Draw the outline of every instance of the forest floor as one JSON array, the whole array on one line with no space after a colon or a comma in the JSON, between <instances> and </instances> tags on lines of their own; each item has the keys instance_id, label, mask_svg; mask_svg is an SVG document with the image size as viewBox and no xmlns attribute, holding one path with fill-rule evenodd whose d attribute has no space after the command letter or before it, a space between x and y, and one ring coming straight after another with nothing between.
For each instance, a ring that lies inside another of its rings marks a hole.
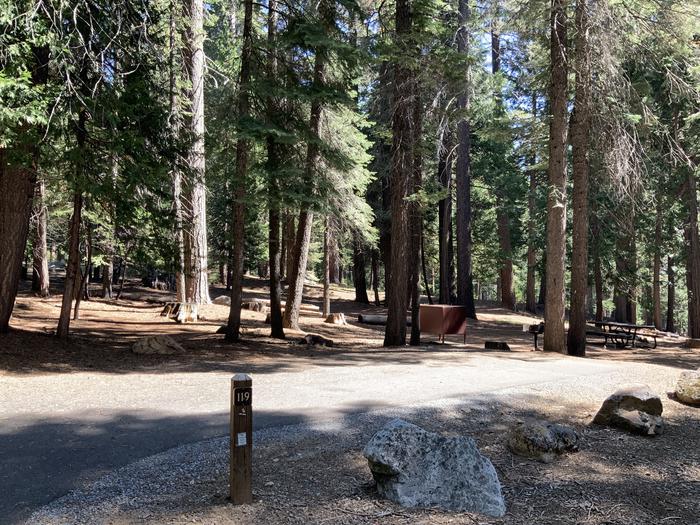
<instances>
[{"instance_id":1,"label":"forest floor","mask_svg":"<svg viewBox=\"0 0 700 525\"><path fill-rule=\"evenodd\" d=\"M382 349L383 328L356 324L357 313L385 311L352 302L352 290L334 286L332 311L345 313L351 323L344 327L322 323L321 315L303 315L302 329L334 339L334 348L309 347L271 339L262 313L243 311L244 343L231 347L215 331L227 318L228 306L203 306L200 323L180 325L158 315L169 294L131 285L120 302L99 300L83 302L81 320L72 323L73 337L66 343L53 338L61 298L38 299L23 291L17 301L12 334L3 337L0 352L0 485L6 488L0 502L0 522L20 522L36 508L58 497L31 519L37 523L351 523L473 523L700 524L700 410L667 399L681 370L700 367L700 352L684 348L680 339L663 337L657 349L606 349L590 345L587 360L532 352L532 337L521 329L535 318L482 305L478 322L470 323L466 346L457 335L438 345L430 335L419 348ZM405 509L378 499L360 449L388 419L399 416L437 432L469 434L498 468L509 512L501 521L471 514ZM253 373L255 393L254 505L234 508L226 502L228 453L227 432L228 379L235 372ZM662 396L668 428L659 438L645 439L587 425L604 398L625 382L645 382ZM524 417L538 417L573 424L585 437L582 450L548 466L514 457L504 446L505 428ZM142 356L129 351L136 339L155 334L171 334L187 351L178 356ZM245 297L266 297L265 281L246 279ZM511 352L483 351L484 340L508 341ZM320 305L321 287L308 287L304 300ZM212 295L226 293L214 287Z\"/></svg>"}]
</instances>

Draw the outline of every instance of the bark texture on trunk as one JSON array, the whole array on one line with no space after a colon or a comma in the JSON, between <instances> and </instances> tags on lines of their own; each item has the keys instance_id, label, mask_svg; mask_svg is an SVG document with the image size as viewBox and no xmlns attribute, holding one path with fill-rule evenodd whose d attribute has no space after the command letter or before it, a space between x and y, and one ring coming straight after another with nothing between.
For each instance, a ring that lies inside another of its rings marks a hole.
<instances>
[{"instance_id":1,"label":"bark texture on trunk","mask_svg":"<svg viewBox=\"0 0 700 525\"><path fill-rule=\"evenodd\" d=\"M590 28L587 0L578 0L576 5L575 20L576 31L575 44L575 96L571 127L571 140L573 153L573 229L571 271L571 297L567 343L567 354L583 357L586 352L586 301L588 289L588 204L589 148L591 121L590 113L591 95L591 80L590 49L588 39Z\"/></svg>"},{"instance_id":2,"label":"bark texture on trunk","mask_svg":"<svg viewBox=\"0 0 700 525\"><path fill-rule=\"evenodd\" d=\"M236 157L235 190L231 221L233 232L233 237L231 271L231 301L225 337L227 342L237 342L240 338L240 325L244 253L246 177L247 178L250 141L243 135L238 139L236 147ZM251 77L253 5L252 0L245 0L244 4L243 43L241 57L240 81L238 105L238 113L239 119L244 119L250 111L249 86Z\"/></svg>"},{"instance_id":3,"label":"bark texture on trunk","mask_svg":"<svg viewBox=\"0 0 700 525\"><path fill-rule=\"evenodd\" d=\"M204 16L203 0L192 0L190 6L190 30L188 35L191 90L190 97L191 110L190 129L192 140L188 157L188 164L193 178L189 194L191 216L190 243L190 281L188 302L199 304L207 304L211 302L209 294L208 279L208 255L205 176L205 154L204 135L205 131L204 98L204 85L205 59L203 46L204 42L204 30L203 26Z\"/></svg>"},{"instance_id":4,"label":"bark texture on trunk","mask_svg":"<svg viewBox=\"0 0 700 525\"><path fill-rule=\"evenodd\" d=\"M292 268L288 278L289 284L283 319L284 328L299 329L298 322L303 293L303 287L306 273L313 218L313 212L309 209L308 204L304 203L300 212L296 240L294 248ZM312 100L309 122L309 130L313 139L308 142L304 173L304 180L309 193L313 193L315 173L320 153L318 141L321 130L321 120L323 108L322 101L317 97ZM313 84L316 89L322 89L326 82L326 71L329 50L322 44L315 49ZM333 0L321 0L319 4L319 12L324 31L328 37L335 26L335 6Z\"/></svg>"},{"instance_id":5,"label":"bark texture on trunk","mask_svg":"<svg viewBox=\"0 0 700 525\"><path fill-rule=\"evenodd\" d=\"M549 188L547 204L547 243L545 317L546 328L544 336L544 350L554 352L566 352L566 337L564 324L565 306L565 289L564 285L566 254L566 177L567 111L567 25L566 16L567 0L552 0L551 15L550 60L550 102L551 112L549 132L549 159L548 172Z\"/></svg>"},{"instance_id":6,"label":"bark texture on trunk","mask_svg":"<svg viewBox=\"0 0 700 525\"><path fill-rule=\"evenodd\" d=\"M392 124L393 136L391 151L390 182L391 215L390 252L386 297L388 312L384 341L384 346L404 346L406 339L406 314L409 296L409 283L412 272L408 258L410 251L410 220L409 207L406 201L412 177L413 159L412 144L413 140L412 120L413 110L411 98L413 82L413 71L399 58L394 64L394 82ZM411 3L407 0L397 0L395 16L396 38L401 50L408 53L411 45L409 41L412 25Z\"/></svg>"},{"instance_id":7,"label":"bark texture on trunk","mask_svg":"<svg viewBox=\"0 0 700 525\"><path fill-rule=\"evenodd\" d=\"M292 273L293 257L295 238L295 219L294 214L290 211L288 211L285 219L284 230L284 236L286 240L285 247L285 256L284 258L285 274L286 279L289 280Z\"/></svg>"},{"instance_id":8,"label":"bark texture on trunk","mask_svg":"<svg viewBox=\"0 0 700 525\"><path fill-rule=\"evenodd\" d=\"M525 307L527 312L536 313L537 305L537 301L535 292L536 284L536 269L537 263L536 259L535 238L535 206L536 180L536 173L532 167L529 171L528 212L527 235L528 233L527 256L527 266ZM531 167L535 164L533 155Z\"/></svg>"},{"instance_id":9,"label":"bark texture on trunk","mask_svg":"<svg viewBox=\"0 0 700 525\"><path fill-rule=\"evenodd\" d=\"M49 297L49 275L47 251L47 235L48 211L44 201L45 185L44 180L39 180L35 186L34 205L34 212L35 224L33 248L33 264L32 290L37 293L42 297Z\"/></svg>"},{"instance_id":10,"label":"bark texture on trunk","mask_svg":"<svg viewBox=\"0 0 700 525\"><path fill-rule=\"evenodd\" d=\"M457 270L457 300L459 304L466 307L468 317L476 319L473 284L472 265L471 169L470 151L471 147L470 124L468 117L462 117L457 125L458 143L456 174L456 180ZM469 34L468 25L470 14L468 0L459 0L457 43L458 52L465 55L469 55ZM470 74L467 68L457 104L459 110L465 112L469 110L471 82Z\"/></svg>"}]
</instances>

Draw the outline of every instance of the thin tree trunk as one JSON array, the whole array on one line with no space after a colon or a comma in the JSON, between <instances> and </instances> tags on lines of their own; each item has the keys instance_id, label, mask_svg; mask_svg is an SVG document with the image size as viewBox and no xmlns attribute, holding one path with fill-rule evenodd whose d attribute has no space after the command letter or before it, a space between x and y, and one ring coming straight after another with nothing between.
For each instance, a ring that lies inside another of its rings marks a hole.
<instances>
[{"instance_id":1,"label":"thin tree trunk","mask_svg":"<svg viewBox=\"0 0 700 525\"><path fill-rule=\"evenodd\" d=\"M171 174L173 190L173 198L174 228L176 247L176 302L181 303L186 301L185 263L185 243L183 229L182 191L182 176L179 164L179 151L175 156L171 168ZM169 13L169 94L170 98L169 119L170 135L172 144L178 144L180 132L180 125L179 110L177 100L177 56L179 51L176 44L178 11L176 7L180 4L175 0L170 0ZM109 285L109 298L113 294ZM177 152L180 148L175 148Z\"/></svg>"},{"instance_id":2,"label":"thin tree trunk","mask_svg":"<svg viewBox=\"0 0 700 525\"><path fill-rule=\"evenodd\" d=\"M536 281L536 258L535 235L536 228L535 213L535 200L537 188L536 155L534 140L533 137L531 147L532 149L529 155L529 165L528 174L529 178L528 199L527 247L527 266L525 307L527 311L534 314L537 310L537 301L535 293ZM533 90L531 94L532 117L533 125L536 121L537 115L537 92Z\"/></svg>"},{"instance_id":3,"label":"thin tree trunk","mask_svg":"<svg viewBox=\"0 0 700 525\"><path fill-rule=\"evenodd\" d=\"M308 204L304 203L300 213L294 253L292 271L289 275L289 284L283 319L284 328L298 329L299 312L303 294L303 287L306 273L313 218L313 212L309 209ZM320 136L323 105L319 98L314 98L311 104L309 127L312 138L307 145L307 153L304 171L304 177L308 192L313 194L315 168L318 163L320 152L317 140ZM315 89L321 89L325 85L326 67L328 59L328 49L323 45L319 45L316 50L314 65L313 85ZM330 0L321 0L319 4L319 11L324 31L328 37L335 26L335 4Z\"/></svg>"},{"instance_id":4,"label":"thin tree trunk","mask_svg":"<svg viewBox=\"0 0 700 525\"><path fill-rule=\"evenodd\" d=\"M48 297L50 293L49 290L49 276L47 252L47 220L48 212L44 201L45 185L44 180L39 180L36 185L34 200L35 232L33 250L33 273L32 290L37 293L42 297Z\"/></svg>"},{"instance_id":5,"label":"thin tree trunk","mask_svg":"<svg viewBox=\"0 0 700 525\"><path fill-rule=\"evenodd\" d=\"M452 288L450 251L449 244L452 225L452 163L453 155L452 132L447 125L440 142L440 148L438 156L438 179L446 195L438 204L439 262L439 280L440 284L439 299L440 304L450 304Z\"/></svg>"},{"instance_id":6,"label":"thin tree trunk","mask_svg":"<svg viewBox=\"0 0 700 525\"><path fill-rule=\"evenodd\" d=\"M411 223L411 250L408 261L412 261L411 296L411 327L410 346L420 346L420 326L419 322L421 262L424 261L422 253L422 209L419 201L415 199L411 201L409 210ZM413 122L412 139L413 159L411 187L410 192L414 195L422 189L422 106L421 87L418 78L413 79L413 99L412 118Z\"/></svg>"},{"instance_id":7,"label":"thin tree trunk","mask_svg":"<svg viewBox=\"0 0 700 525\"><path fill-rule=\"evenodd\" d=\"M675 332L675 283L674 260L670 254L667 259L667 276L668 280L667 289L667 306L666 325L665 330L668 332Z\"/></svg>"},{"instance_id":8,"label":"thin tree trunk","mask_svg":"<svg viewBox=\"0 0 700 525\"><path fill-rule=\"evenodd\" d=\"M571 298L567 344L567 353L571 355L583 357L586 352L586 300L588 288L588 194L589 160L591 85L590 49L588 39L588 33L590 29L587 0L578 0L576 6L575 23L576 27L575 50L575 73L576 71L574 109L571 125L571 140L573 152L573 230L571 272Z\"/></svg>"},{"instance_id":9,"label":"thin tree trunk","mask_svg":"<svg viewBox=\"0 0 700 525\"><path fill-rule=\"evenodd\" d=\"M324 230L323 255L323 266L324 270L323 289L323 317L326 318L330 313L330 268L331 264L330 249L330 236L329 231L330 227L328 218L326 218L326 226Z\"/></svg>"},{"instance_id":10,"label":"thin tree trunk","mask_svg":"<svg viewBox=\"0 0 700 525\"><path fill-rule=\"evenodd\" d=\"M250 142L244 135L238 138L236 149L236 159L235 188L233 207L232 225L233 231L231 301L225 339L229 342L237 342L240 338L240 327L244 254L246 181L248 172L248 161ZM238 119L245 119L250 112L249 87L251 77L253 4L252 0L244 0L244 20L238 106Z\"/></svg>"},{"instance_id":11,"label":"thin tree trunk","mask_svg":"<svg viewBox=\"0 0 700 525\"><path fill-rule=\"evenodd\" d=\"M652 321L654 326L659 330L663 329L662 323L661 290L661 283L660 279L661 265L662 227L662 201L660 192L657 196L654 241L653 253L652 306Z\"/></svg>"},{"instance_id":12,"label":"thin tree trunk","mask_svg":"<svg viewBox=\"0 0 700 525\"><path fill-rule=\"evenodd\" d=\"M505 205L503 195L497 195L496 214L497 230L501 259L499 271L500 281L500 296L501 306L510 310L515 310L515 299L513 287L513 259L510 220ZM492 75L500 74L500 31L498 18L500 10L499 1L495 2L494 16L491 26ZM496 106L496 110L500 117L504 112L502 98L499 90L494 95Z\"/></svg>"},{"instance_id":13,"label":"thin tree trunk","mask_svg":"<svg viewBox=\"0 0 700 525\"><path fill-rule=\"evenodd\" d=\"M90 271L92 263L92 240L91 227L88 223L86 226L87 237L86 242L86 254L87 258L84 272L82 274L75 296L75 303L73 313L73 320L80 320L80 307L83 296L87 301L89 298L89 291Z\"/></svg>"},{"instance_id":14,"label":"thin tree trunk","mask_svg":"<svg viewBox=\"0 0 700 525\"><path fill-rule=\"evenodd\" d=\"M425 249L425 236L423 231L422 224L421 225L420 241L421 245L421 260L422 272L427 298L430 305L434 304L433 301L430 285L428 281L428 277L426 264Z\"/></svg>"},{"instance_id":15,"label":"thin tree trunk","mask_svg":"<svg viewBox=\"0 0 700 525\"><path fill-rule=\"evenodd\" d=\"M700 338L700 234L698 230L698 210L697 185L694 170L687 169L688 176L685 194L688 219L685 230L687 254L686 259L686 270L688 297L688 336L695 339Z\"/></svg>"},{"instance_id":16,"label":"thin tree trunk","mask_svg":"<svg viewBox=\"0 0 700 525\"><path fill-rule=\"evenodd\" d=\"M411 98L413 82L413 72L404 60L397 59L394 64L394 83L392 117L393 137L391 151L390 181L391 217L390 250L388 280L386 287L386 299L388 310L387 322L385 330L384 346L404 346L406 339L406 314L409 296L408 285L413 271L408 269L410 248L410 214L406 198L409 194L410 181L413 176L413 139L412 120L413 110ZM395 27L397 44L402 51L409 52L411 47L412 15L410 0L396 0Z\"/></svg>"},{"instance_id":17,"label":"thin tree trunk","mask_svg":"<svg viewBox=\"0 0 700 525\"><path fill-rule=\"evenodd\" d=\"M71 309L76 283L80 273L80 232L82 205L82 193L75 191L73 201L73 213L70 221L69 238L69 252L61 308L56 335L61 338L66 338L69 334ZM85 143L83 142L79 140L79 144ZM85 121L81 119L84 126Z\"/></svg>"},{"instance_id":18,"label":"thin tree trunk","mask_svg":"<svg viewBox=\"0 0 700 525\"><path fill-rule=\"evenodd\" d=\"M566 255L566 160L567 128L567 58L566 43L567 37L566 8L567 0L552 0L550 53L551 61L550 97L551 115L549 135L549 165L548 169L549 189L547 207L547 239L546 282L544 351L565 352L566 346L566 337L564 324L565 304L564 284Z\"/></svg>"},{"instance_id":19,"label":"thin tree trunk","mask_svg":"<svg viewBox=\"0 0 700 525\"><path fill-rule=\"evenodd\" d=\"M375 306L379 307L381 303L380 304L379 291L379 255L378 250L372 250L371 260L372 272L372 287L373 289Z\"/></svg>"},{"instance_id":20,"label":"thin tree trunk","mask_svg":"<svg viewBox=\"0 0 700 525\"><path fill-rule=\"evenodd\" d=\"M292 274L294 245L295 241L295 221L294 214L289 211L288 210L284 226L286 242L286 252L284 260L286 281L289 282Z\"/></svg>"},{"instance_id":21,"label":"thin tree trunk","mask_svg":"<svg viewBox=\"0 0 700 525\"><path fill-rule=\"evenodd\" d=\"M458 123L457 129L458 135L458 153L456 171L457 200L456 204L457 226L457 299L459 304L466 307L468 317L476 319L473 288L472 259L471 178L471 166L470 155L471 143L469 118L463 116ZM469 40L468 25L470 14L468 0L459 0L457 43L458 52L466 56L469 54ZM457 107L461 112L468 112L470 105L471 78L467 67L458 100Z\"/></svg>"}]
</instances>

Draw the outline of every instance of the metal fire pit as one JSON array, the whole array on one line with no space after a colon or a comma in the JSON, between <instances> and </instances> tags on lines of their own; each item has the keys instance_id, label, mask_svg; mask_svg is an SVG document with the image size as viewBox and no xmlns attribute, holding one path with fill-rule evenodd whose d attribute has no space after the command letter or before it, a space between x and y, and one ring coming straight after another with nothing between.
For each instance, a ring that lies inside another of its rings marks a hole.
<instances>
[{"instance_id":1,"label":"metal fire pit","mask_svg":"<svg viewBox=\"0 0 700 525\"><path fill-rule=\"evenodd\" d=\"M462 306L442 305L420 305L419 318L420 333L427 333L439 335L439 341L444 343L445 335L450 334L460 334L464 336L464 343L466 343L466 335L467 321L466 308Z\"/></svg>"}]
</instances>

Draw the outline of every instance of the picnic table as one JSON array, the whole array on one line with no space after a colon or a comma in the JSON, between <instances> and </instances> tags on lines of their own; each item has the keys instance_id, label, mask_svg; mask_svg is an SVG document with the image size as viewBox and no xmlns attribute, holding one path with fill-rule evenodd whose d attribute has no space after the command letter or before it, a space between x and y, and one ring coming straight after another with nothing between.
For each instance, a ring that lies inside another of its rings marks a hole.
<instances>
[{"instance_id":1,"label":"picnic table","mask_svg":"<svg viewBox=\"0 0 700 525\"><path fill-rule=\"evenodd\" d=\"M635 347L641 331L646 336L653 338L654 343L652 348L656 348L657 344L655 326L651 325L641 325L611 321L597 321L594 323L596 330L587 330L587 335L603 337L606 346L609 338L617 347L623 348L628 346Z\"/></svg>"}]
</instances>

